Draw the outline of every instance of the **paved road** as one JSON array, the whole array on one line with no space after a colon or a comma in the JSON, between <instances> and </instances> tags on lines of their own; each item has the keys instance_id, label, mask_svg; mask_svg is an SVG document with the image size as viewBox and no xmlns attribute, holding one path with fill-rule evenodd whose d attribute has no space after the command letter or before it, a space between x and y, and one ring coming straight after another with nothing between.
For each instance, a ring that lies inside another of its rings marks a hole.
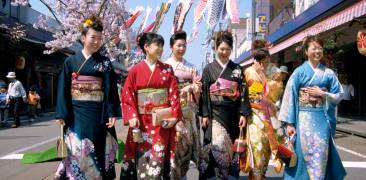
<instances>
[{"instance_id":1,"label":"paved road","mask_svg":"<svg viewBox=\"0 0 366 180\"><path fill-rule=\"evenodd\" d=\"M49 114L45 117L43 117L32 123L23 120L21 127L16 129L4 128L0 128L0 179L15 180L22 180L26 179L31 180L48 179L52 179L55 170L59 162L51 162L27 165L21 164L20 160L22 153L42 150L53 146L59 133L58 127L52 119L53 114ZM345 134L338 133L336 136L336 141L344 164L348 173L346 179L355 180L361 180L366 178L366 139ZM270 166L267 175L268 179L282 179L282 174L276 175ZM122 139L125 135L125 128L123 128L120 120L117 125L117 130L118 134ZM188 179L197 179L198 171L193 168L188 173ZM119 173L119 166L117 165L117 173ZM239 179L246 179L245 175Z\"/></svg>"}]
</instances>

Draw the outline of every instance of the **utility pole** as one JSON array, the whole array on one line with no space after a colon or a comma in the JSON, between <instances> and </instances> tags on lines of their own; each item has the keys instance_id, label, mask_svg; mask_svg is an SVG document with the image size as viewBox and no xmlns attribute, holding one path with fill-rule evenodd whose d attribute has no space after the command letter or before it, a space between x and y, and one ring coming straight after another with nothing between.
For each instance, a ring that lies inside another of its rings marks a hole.
<instances>
[{"instance_id":1,"label":"utility pole","mask_svg":"<svg viewBox=\"0 0 366 180\"><path fill-rule=\"evenodd\" d=\"M251 17L252 21L252 43L256 38L256 0L252 0L252 19Z\"/></svg>"}]
</instances>

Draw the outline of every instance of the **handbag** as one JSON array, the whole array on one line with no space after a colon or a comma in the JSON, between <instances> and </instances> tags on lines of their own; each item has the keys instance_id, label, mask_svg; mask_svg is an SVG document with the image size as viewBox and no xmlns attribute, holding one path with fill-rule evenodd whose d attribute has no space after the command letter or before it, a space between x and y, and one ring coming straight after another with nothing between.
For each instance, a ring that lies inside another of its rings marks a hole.
<instances>
[{"instance_id":1,"label":"handbag","mask_svg":"<svg viewBox=\"0 0 366 180\"><path fill-rule=\"evenodd\" d=\"M284 143L279 145L278 148L278 156L288 167L292 167L296 166L297 160L297 156L294 150L293 144L288 136L286 139L285 137L285 141ZM293 136L292 138L294 138Z\"/></svg>"},{"instance_id":2,"label":"handbag","mask_svg":"<svg viewBox=\"0 0 366 180\"><path fill-rule=\"evenodd\" d=\"M162 108L154 109L152 113L152 122L153 126L160 126L164 127L166 123L171 123L175 124L177 121L177 119L173 116L171 107L166 107L168 108Z\"/></svg>"},{"instance_id":3,"label":"handbag","mask_svg":"<svg viewBox=\"0 0 366 180\"><path fill-rule=\"evenodd\" d=\"M60 158L65 158L67 155L67 146L64 139L64 125L61 125L60 128L60 137L57 141L56 147L57 151L57 156Z\"/></svg>"},{"instance_id":4,"label":"handbag","mask_svg":"<svg viewBox=\"0 0 366 180\"><path fill-rule=\"evenodd\" d=\"M244 132L244 127L242 126L238 127L240 128L240 132L239 136L234 142L233 147L233 151L237 153L244 153L246 150L247 145L246 142Z\"/></svg>"}]
</instances>

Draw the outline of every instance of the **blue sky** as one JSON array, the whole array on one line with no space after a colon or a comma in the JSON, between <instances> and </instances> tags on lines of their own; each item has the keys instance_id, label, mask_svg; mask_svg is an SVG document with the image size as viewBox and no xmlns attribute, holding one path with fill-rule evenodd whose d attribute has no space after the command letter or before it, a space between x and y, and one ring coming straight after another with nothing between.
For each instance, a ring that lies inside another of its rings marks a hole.
<instances>
[{"instance_id":1,"label":"blue sky","mask_svg":"<svg viewBox=\"0 0 366 180\"><path fill-rule=\"evenodd\" d=\"M204 60L204 50L202 44L206 35L207 29L203 21L200 26L199 38L189 44L188 44L186 53L185 58L199 69L201 69L202 63ZM165 44L163 57L165 58L169 56L171 52L169 45L169 39L171 34L171 30L173 22L173 18L175 10L179 0L174 0L158 32L160 34L165 38ZM127 9L135 9L136 6L148 7L149 6L153 9L151 13L147 24L150 24L155 16L155 10L162 2L166 2L169 0L127 0L126 5ZM192 32L193 22L193 11L198 1L199 0L193 0L194 4L188 13L183 29L189 34ZM239 4L238 5L239 7L240 17L245 17L247 13L250 13L251 0L238 0ZM33 8L41 12L49 11L37 0L30 0L30 4L31 4ZM139 25L144 16L140 16L132 27Z\"/></svg>"}]
</instances>

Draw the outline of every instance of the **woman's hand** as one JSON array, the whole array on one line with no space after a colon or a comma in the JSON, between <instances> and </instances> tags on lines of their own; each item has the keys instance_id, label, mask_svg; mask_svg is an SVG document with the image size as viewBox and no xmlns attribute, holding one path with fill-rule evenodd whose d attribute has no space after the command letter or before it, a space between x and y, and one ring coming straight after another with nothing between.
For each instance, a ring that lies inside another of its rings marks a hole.
<instances>
[{"instance_id":1,"label":"woman's hand","mask_svg":"<svg viewBox=\"0 0 366 180\"><path fill-rule=\"evenodd\" d=\"M164 129L172 128L177 122L177 118L172 118L168 120L165 120L162 122L161 127L166 128Z\"/></svg>"},{"instance_id":2,"label":"woman's hand","mask_svg":"<svg viewBox=\"0 0 366 180\"><path fill-rule=\"evenodd\" d=\"M246 125L246 117L241 115L240 117L239 124L240 127L245 127Z\"/></svg>"},{"instance_id":3,"label":"woman's hand","mask_svg":"<svg viewBox=\"0 0 366 180\"><path fill-rule=\"evenodd\" d=\"M107 122L106 124L108 128L112 128L115 124L116 120L116 117L110 117L109 120L108 124Z\"/></svg>"},{"instance_id":4,"label":"woman's hand","mask_svg":"<svg viewBox=\"0 0 366 180\"><path fill-rule=\"evenodd\" d=\"M56 123L60 125L61 126L65 126L65 122L64 119L56 119Z\"/></svg>"},{"instance_id":5,"label":"woman's hand","mask_svg":"<svg viewBox=\"0 0 366 180\"><path fill-rule=\"evenodd\" d=\"M326 92L321 89L321 88L317 86L312 86L314 87L310 87L304 88L305 92L307 92L309 95L319 97L325 98Z\"/></svg>"},{"instance_id":6,"label":"woman's hand","mask_svg":"<svg viewBox=\"0 0 366 180\"><path fill-rule=\"evenodd\" d=\"M129 127L134 128L139 127L140 124L138 119L137 118L133 118L129 120Z\"/></svg>"},{"instance_id":7,"label":"woman's hand","mask_svg":"<svg viewBox=\"0 0 366 180\"><path fill-rule=\"evenodd\" d=\"M296 130L294 126L292 124L288 124L286 128L286 133L288 136L292 136L296 134Z\"/></svg>"},{"instance_id":8,"label":"woman's hand","mask_svg":"<svg viewBox=\"0 0 366 180\"><path fill-rule=\"evenodd\" d=\"M209 118L207 117L202 117L201 124L203 128L207 128L208 126Z\"/></svg>"}]
</instances>

